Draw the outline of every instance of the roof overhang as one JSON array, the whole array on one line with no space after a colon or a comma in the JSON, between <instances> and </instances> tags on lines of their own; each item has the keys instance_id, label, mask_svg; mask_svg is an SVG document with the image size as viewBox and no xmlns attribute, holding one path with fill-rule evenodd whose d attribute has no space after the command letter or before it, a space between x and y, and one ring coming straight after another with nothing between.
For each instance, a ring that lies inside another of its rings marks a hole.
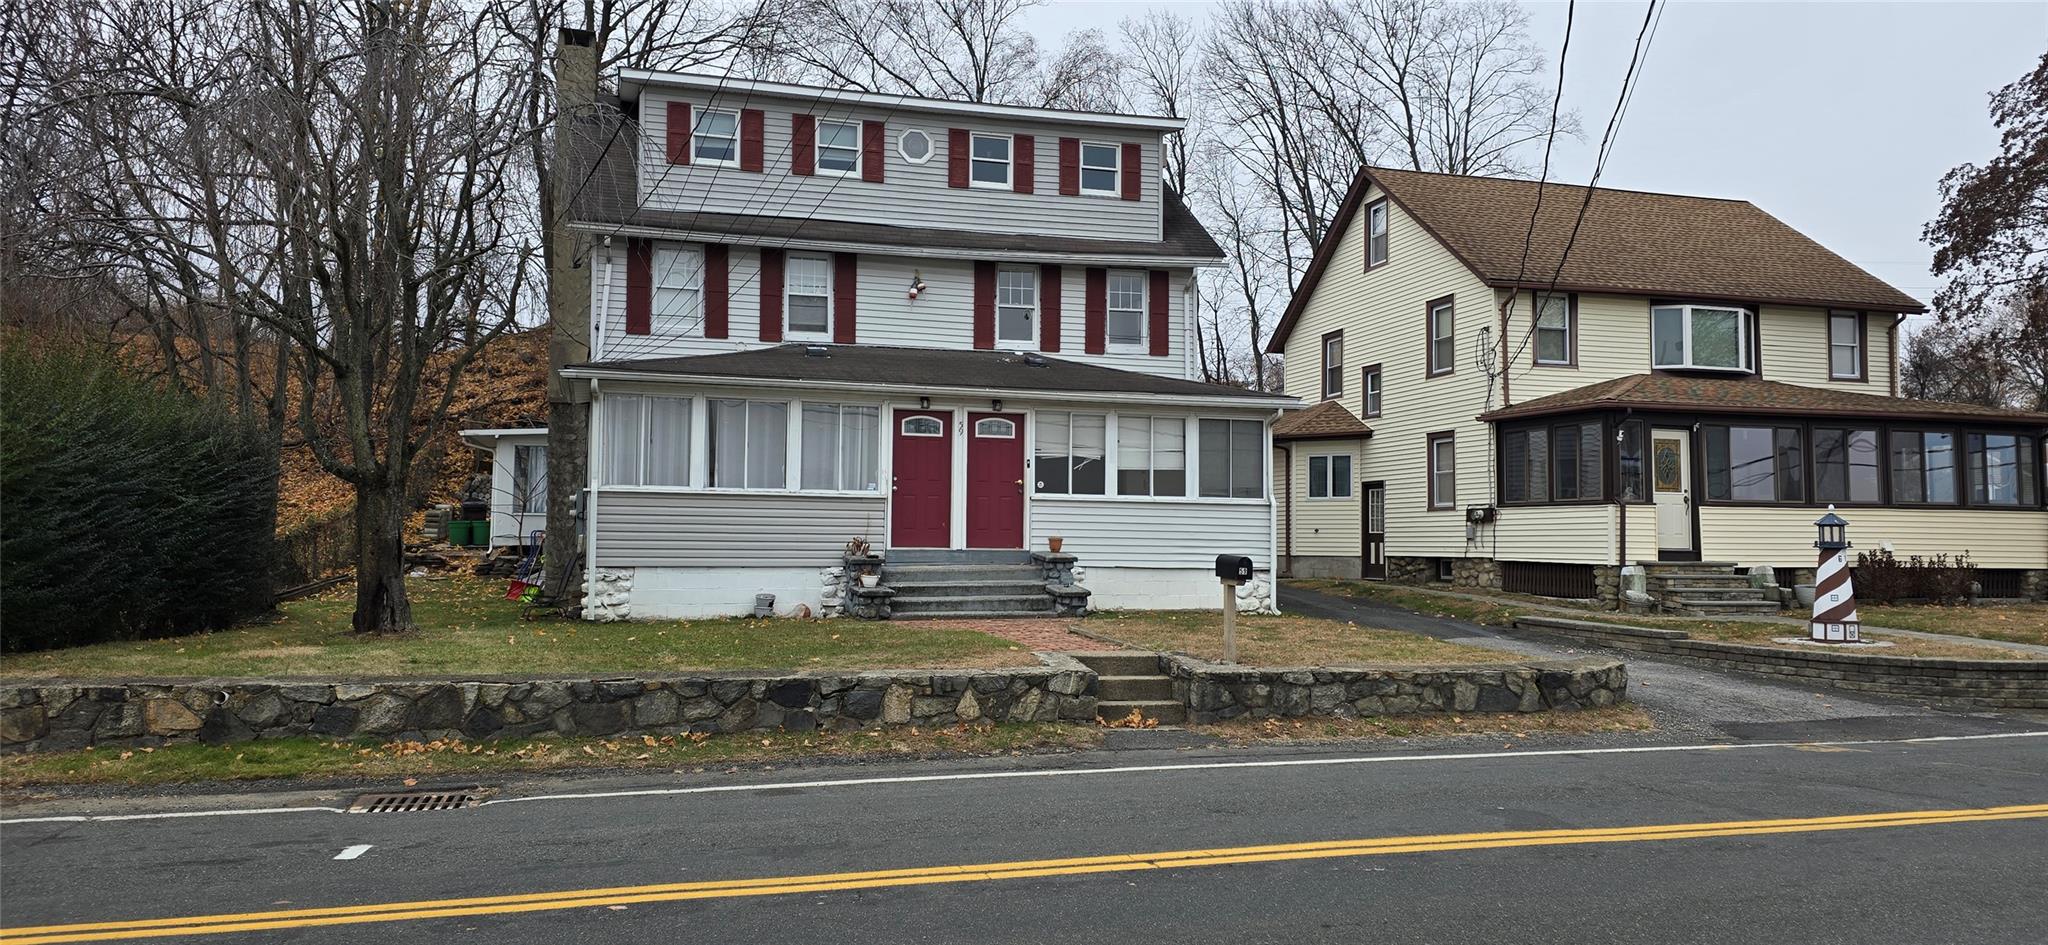
<instances>
[{"instance_id":1,"label":"roof overhang","mask_svg":"<svg viewBox=\"0 0 2048 945\"><path fill-rule=\"evenodd\" d=\"M1083 391L1052 391L1042 388L1021 388L930 385L721 375L652 371L594 365L573 365L561 370L564 377L581 379L681 384L735 388L767 388L935 396L1003 397L1024 400L1054 400L1062 402L1175 406L1230 407L1257 410L1274 410L1302 405L1296 397L1268 394L1216 395Z\"/></svg>"},{"instance_id":2,"label":"roof overhang","mask_svg":"<svg viewBox=\"0 0 2048 945\"><path fill-rule=\"evenodd\" d=\"M1486 285L1497 290L1510 291L1564 292L1626 296L1654 299L1680 299L1748 304L1900 314L1922 314L1928 310L1924 305L1905 306L1833 299L1774 296L1736 295L1720 292L1705 295L1680 289L1614 285L1552 283L1545 281L1488 280Z\"/></svg>"},{"instance_id":3,"label":"roof overhang","mask_svg":"<svg viewBox=\"0 0 2048 945\"><path fill-rule=\"evenodd\" d=\"M1132 266L1155 268L1204 268L1222 265L1224 257L1196 256L1167 256L1143 254L1069 253L987 249L977 249L967 252L955 248L774 237L726 232L584 222L570 222L571 230L613 236L634 237L691 242L705 242L824 252L849 252L876 255L957 260L965 255L973 258L1001 262L1056 262L1083 265ZM943 234L934 234L934 240L943 239Z\"/></svg>"},{"instance_id":4,"label":"roof overhang","mask_svg":"<svg viewBox=\"0 0 2048 945\"><path fill-rule=\"evenodd\" d=\"M1275 434L1273 438L1276 442L1359 440L1371 439L1374 433L1370 430L1362 432L1333 433L1281 434Z\"/></svg>"},{"instance_id":5,"label":"roof overhang","mask_svg":"<svg viewBox=\"0 0 2048 945\"><path fill-rule=\"evenodd\" d=\"M515 437L545 436L549 433L546 427L532 428L479 428L462 430L457 433L466 444L478 449L488 450L493 449L500 438Z\"/></svg>"},{"instance_id":6,"label":"roof overhang","mask_svg":"<svg viewBox=\"0 0 2048 945\"><path fill-rule=\"evenodd\" d=\"M618 94L623 101L635 101L645 88L665 88L728 96L760 96L822 101L831 106L863 105L901 111L956 115L965 118L989 118L1078 124L1163 134L1183 130L1188 122L1182 118L1068 110L927 98L914 95L835 89L775 82L738 79L727 76L627 68L618 72Z\"/></svg>"}]
</instances>

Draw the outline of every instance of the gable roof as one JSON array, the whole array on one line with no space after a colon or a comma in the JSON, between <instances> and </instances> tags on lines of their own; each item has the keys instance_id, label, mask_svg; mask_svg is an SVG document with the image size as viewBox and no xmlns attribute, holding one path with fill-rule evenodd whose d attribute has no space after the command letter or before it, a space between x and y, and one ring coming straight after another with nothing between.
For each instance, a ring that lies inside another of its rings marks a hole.
<instances>
[{"instance_id":1,"label":"gable roof","mask_svg":"<svg viewBox=\"0 0 2048 945\"><path fill-rule=\"evenodd\" d=\"M1480 419L1491 421L1561 414L1608 407L1624 407L1710 413L1890 418L1926 420L2048 423L2048 415L1950 402L1920 400L1859 393L1750 378L1727 378L1650 373L1628 375L1554 394L1483 414Z\"/></svg>"},{"instance_id":2,"label":"gable roof","mask_svg":"<svg viewBox=\"0 0 2048 945\"><path fill-rule=\"evenodd\" d=\"M1488 285L1498 288L1548 288L1555 273L1558 289L1907 313L1925 312L1925 306L1747 201L1595 188L1575 240L1571 235L1588 187L1544 182L1534 229L1529 226L1540 188L1537 181L1372 168L1360 170L1267 349L1278 353L1372 183ZM1567 242L1572 250L1557 270ZM1525 237L1529 245L1526 266L1522 260Z\"/></svg>"},{"instance_id":3,"label":"gable roof","mask_svg":"<svg viewBox=\"0 0 2048 945\"><path fill-rule=\"evenodd\" d=\"M1370 438L1374 431L1337 400L1325 400L1302 410L1290 412L1272 424L1272 436L1275 441L1296 440Z\"/></svg>"}]
</instances>

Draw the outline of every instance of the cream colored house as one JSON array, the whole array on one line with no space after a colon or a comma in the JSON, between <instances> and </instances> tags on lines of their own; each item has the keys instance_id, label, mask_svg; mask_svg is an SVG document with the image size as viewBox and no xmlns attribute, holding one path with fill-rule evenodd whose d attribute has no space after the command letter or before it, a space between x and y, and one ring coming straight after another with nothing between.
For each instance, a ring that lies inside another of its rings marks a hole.
<instances>
[{"instance_id":1,"label":"cream colored house","mask_svg":"<svg viewBox=\"0 0 2048 945\"><path fill-rule=\"evenodd\" d=\"M1613 598L1620 566L1637 562L1706 562L1739 569L1768 565L1794 580L1813 567L1814 520L1830 503L1841 509L1856 549L1892 548L1898 555L1968 552L1989 597L2048 595L2048 507L2043 506L2043 415L1898 398L1894 368L1901 320L1924 306L1746 202L1555 185L1538 186L1535 182L1375 169L1361 171L1269 347L1284 356L1286 389L1313 405L1274 424L1282 564L1290 574L1452 582L1566 596Z\"/></svg>"}]
</instances>

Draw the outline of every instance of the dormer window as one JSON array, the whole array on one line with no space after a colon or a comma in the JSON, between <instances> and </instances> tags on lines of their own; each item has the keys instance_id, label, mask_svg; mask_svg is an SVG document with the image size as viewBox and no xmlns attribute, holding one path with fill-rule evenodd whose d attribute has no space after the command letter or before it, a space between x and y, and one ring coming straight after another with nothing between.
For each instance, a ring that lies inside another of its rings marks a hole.
<instances>
[{"instance_id":1,"label":"dormer window","mask_svg":"<svg viewBox=\"0 0 2048 945\"><path fill-rule=\"evenodd\" d=\"M855 122L822 120L817 123L815 168L820 173L856 177L859 173L861 126Z\"/></svg>"},{"instance_id":2,"label":"dormer window","mask_svg":"<svg viewBox=\"0 0 2048 945\"><path fill-rule=\"evenodd\" d=\"M1081 189L1084 194L1120 196L1120 146L1107 143L1083 143L1081 147L1080 164Z\"/></svg>"},{"instance_id":3,"label":"dormer window","mask_svg":"<svg viewBox=\"0 0 2048 945\"><path fill-rule=\"evenodd\" d=\"M1012 138L1006 135L992 135L974 134L971 143L971 183L976 187L1007 189L1012 188Z\"/></svg>"},{"instance_id":4,"label":"dormer window","mask_svg":"<svg viewBox=\"0 0 2048 945\"><path fill-rule=\"evenodd\" d=\"M738 144L739 115L737 111L722 109L705 109L697 116L692 135L692 158L696 164L719 166L737 166L739 157Z\"/></svg>"},{"instance_id":5,"label":"dormer window","mask_svg":"<svg viewBox=\"0 0 2048 945\"><path fill-rule=\"evenodd\" d=\"M1659 305L1652 308L1652 334L1653 364L1654 368L1749 373L1755 371L1751 343L1754 332L1753 314L1745 309L1708 305Z\"/></svg>"}]
</instances>

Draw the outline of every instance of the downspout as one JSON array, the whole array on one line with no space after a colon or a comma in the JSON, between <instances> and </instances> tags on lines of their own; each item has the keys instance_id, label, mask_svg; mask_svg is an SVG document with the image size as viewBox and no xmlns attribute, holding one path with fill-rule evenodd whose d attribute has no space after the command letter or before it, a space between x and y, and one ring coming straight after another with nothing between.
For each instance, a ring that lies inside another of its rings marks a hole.
<instances>
[{"instance_id":1,"label":"downspout","mask_svg":"<svg viewBox=\"0 0 2048 945\"><path fill-rule=\"evenodd\" d=\"M1285 455L1285 470L1282 476L1284 481L1285 503L1284 555L1282 559L1287 565L1287 576L1291 576L1293 525L1293 514L1295 510L1295 503L1293 490L1292 469L1293 452L1291 443L1283 442L1277 444ZM1280 569L1276 566L1276 572Z\"/></svg>"}]
</instances>

